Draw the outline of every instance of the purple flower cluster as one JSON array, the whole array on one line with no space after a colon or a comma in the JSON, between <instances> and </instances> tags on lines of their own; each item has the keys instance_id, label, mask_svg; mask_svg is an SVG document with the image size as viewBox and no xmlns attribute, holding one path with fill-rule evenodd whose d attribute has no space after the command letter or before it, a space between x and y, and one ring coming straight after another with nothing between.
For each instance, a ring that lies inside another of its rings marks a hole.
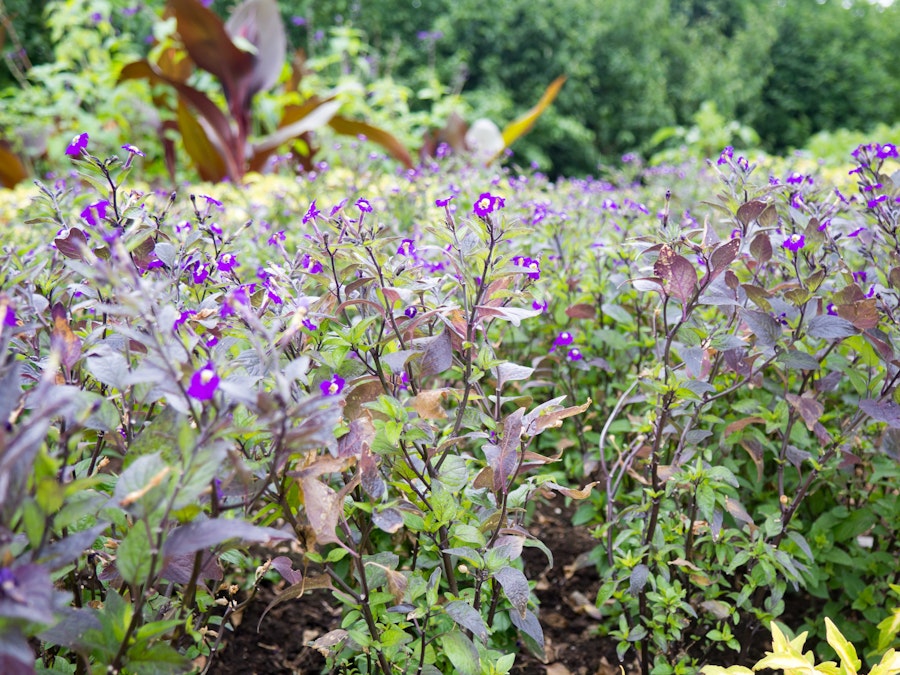
<instances>
[{"instance_id":1,"label":"purple flower cluster","mask_svg":"<svg viewBox=\"0 0 900 675\"><path fill-rule=\"evenodd\" d=\"M473 206L473 211L475 215L481 218L485 218L494 212L505 206L505 200L501 197L495 196L488 192L484 192L478 197Z\"/></svg>"},{"instance_id":2,"label":"purple flower cluster","mask_svg":"<svg viewBox=\"0 0 900 675\"><path fill-rule=\"evenodd\" d=\"M533 270L526 275L533 280L539 280L541 275L540 272L540 260L518 255L511 258L511 262L515 265Z\"/></svg>"}]
</instances>

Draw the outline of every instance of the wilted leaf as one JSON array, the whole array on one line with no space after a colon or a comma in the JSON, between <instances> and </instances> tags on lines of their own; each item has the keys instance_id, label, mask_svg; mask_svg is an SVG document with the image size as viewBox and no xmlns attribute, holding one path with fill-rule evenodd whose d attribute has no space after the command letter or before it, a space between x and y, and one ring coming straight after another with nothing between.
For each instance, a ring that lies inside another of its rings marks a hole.
<instances>
[{"instance_id":1,"label":"wilted leaf","mask_svg":"<svg viewBox=\"0 0 900 675\"><path fill-rule=\"evenodd\" d=\"M850 322L855 327L860 330L866 330L874 328L878 325L880 318L877 308L877 298L867 298L848 304L842 304L835 306L838 316Z\"/></svg>"},{"instance_id":2,"label":"wilted leaf","mask_svg":"<svg viewBox=\"0 0 900 675\"><path fill-rule=\"evenodd\" d=\"M298 598L305 594L305 592L317 589L328 589L332 588L330 575L325 574L321 574L313 577L306 577L302 581L287 588L276 596L263 611L257 625L257 632L268 612L278 605L288 600Z\"/></svg>"},{"instance_id":3,"label":"wilted leaf","mask_svg":"<svg viewBox=\"0 0 900 675\"><path fill-rule=\"evenodd\" d=\"M531 411L524 419L526 427L525 434L529 436L535 436L547 429L560 427L563 419L585 412L592 403L592 399L588 399L584 404L565 408L547 411L547 408L543 405Z\"/></svg>"},{"instance_id":4,"label":"wilted leaf","mask_svg":"<svg viewBox=\"0 0 900 675\"><path fill-rule=\"evenodd\" d=\"M790 404L801 416L809 430L813 431L814 427L824 412L824 406L807 393L802 396L798 396L794 394L787 394L786 399Z\"/></svg>"},{"instance_id":5,"label":"wilted leaf","mask_svg":"<svg viewBox=\"0 0 900 675\"><path fill-rule=\"evenodd\" d=\"M549 481L541 484L541 487L552 490L574 500L582 500L587 498L592 492L594 486L600 484L600 481L595 481L588 484L583 489L570 488L559 485Z\"/></svg>"},{"instance_id":6,"label":"wilted leaf","mask_svg":"<svg viewBox=\"0 0 900 675\"><path fill-rule=\"evenodd\" d=\"M341 649L348 636L348 632L343 629L335 629L309 643L309 646L313 648L320 653L323 657L328 658L338 653Z\"/></svg>"},{"instance_id":7,"label":"wilted leaf","mask_svg":"<svg viewBox=\"0 0 900 675\"><path fill-rule=\"evenodd\" d=\"M415 396L410 399L408 403L422 419L435 420L446 419L447 414L441 404L441 400L447 395L448 389L443 388L434 390L421 391Z\"/></svg>"},{"instance_id":8,"label":"wilted leaf","mask_svg":"<svg viewBox=\"0 0 900 675\"><path fill-rule=\"evenodd\" d=\"M283 556L279 556L271 560L270 567L278 572L289 585L294 585L299 583L303 580L303 575L300 571L293 568L293 563L290 558Z\"/></svg>"},{"instance_id":9,"label":"wilted leaf","mask_svg":"<svg viewBox=\"0 0 900 675\"><path fill-rule=\"evenodd\" d=\"M518 118L504 128L502 134L504 143L506 147L510 147L518 138L530 131L539 117L553 101L555 99L566 80L566 76L559 76L549 85L536 105L530 110L522 116Z\"/></svg>"}]
</instances>

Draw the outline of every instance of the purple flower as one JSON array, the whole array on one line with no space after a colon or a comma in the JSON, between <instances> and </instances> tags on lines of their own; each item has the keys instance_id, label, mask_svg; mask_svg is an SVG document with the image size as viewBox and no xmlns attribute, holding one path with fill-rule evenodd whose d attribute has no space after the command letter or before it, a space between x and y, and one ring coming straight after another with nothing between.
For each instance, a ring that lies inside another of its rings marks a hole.
<instances>
[{"instance_id":1,"label":"purple flower","mask_svg":"<svg viewBox=\"0 0 900 675\"><path fill-rule=\"evenodd\" d=\"M334 374L331 378L320 383L320 387L323 396L332 396L340 394L344 387L345 381L341 376Z\"/></svg>"},{"instance_id":2,"label":"purple flower","mask_svg":"<svg viewBox=\"0 0 900 675\"><path fill-rule=\"evenodd\" d=\"M85 132L79 135L75 136L65 150L65 154L69 156L76 157L80 156L86 151L89 139L89 134Z\"/></svg>"},{"instance_id":3,"label":"purple flower","mask_svg":"<svg viewBox=\"0 0 900 675\"><path fill-rule=\"evenodd\" d=\"M487 192L483 192L478 198L473 205L473 211L477 217L484 218L495 211L505 207L505 199L495 196Z\"/></svg>"},{"instance_id":4,"label":"purple flower","mask_svg":"<svg viewBox=\"0 0 900 675\"><path fill-rule=\"evenodd\" d=\"M17 319L14 308L10 305L6 305L1 307L4 311L3 322L3 326L14 327L17 325Z\"/></svg>"},{"instance_id":5,"label":"purple flower","mask_svg":"<svg viewBox=\"0 0 900 675\"><path fill-rule=\"evenodd\" d=\"M187 393L190 396L201 401L207 401L212 399L220 381L220 380L211 361L193 374Z\"/></svg>"},{"instance_id":6,"label":"purple flower","mask_svg":"<svg viewBox=\"0 0 900 675\"><path fill-rule=\"evenodd\" d=\"M360 198L356 201L356 205L362 213L368 213L372 212L373 208L371 204L366 198Z\"/></svg>"},{"instance_id":7,"label":"purple flower","mask_svg":"<svg viewBox=\"0 0 900 675\"><path fill-rule=\"evenodd\" d=\"M225 296L220 312L220 316L224 318L236 313L237 308L247 306L251 295L256 291L256 283L238 286Z\"/></svg>"},{"instance_id":8,"label":"purple flower","mask_svg":"<svg viewBox=\"0 0 900 675\"><path fill-rule=\"evenodd\" d=\"M305 17L297 15L291 16L291 23L295 26L302 26L306 25L307 21Z\"/></svg>"},{"instance_id":9,"label":"purple flower","mask_svg":"<svg viewBox=\"0 0 900 675\"><path fill-rule=\"evenodd\" d=\"M192 271L192 277L193 283L198 285L204 283L209 275L210 270L209 265L198 261L194 265Z\"/></svg>"},{"instance_id":10,"label":"purple flower","mask_svg":"<svg viewBox=\"0 0 900 675\"><path fill-rule=\"evenodd\" d=\"M410 257L414 256L416 252L416 247L414 241L411 239L403 239L399 247L396 254L405 256Z\"/></svg>"},{"instance_id":11,"label":"purple flower","mask_svg":"<svg viewBox=\"0 0 900 675\"><path fill-rule=\"evenodd\" d=\"M418 313L418 309L414 306L408 306L404 311L405 316L411 319L415 317Z\"/></svg>"},{"instance_id":12,"label":"purple flower","mask_svg":"<svg viewBox=\"0 0 900 675\"><path fill-rule=\"evenodd\" d=\"M722 165L726 163L733 158L733 146L726 146L722 151L717 161L717 165Z\"/></svg>"},{"instance_id":13,"label":"purple flower","mask_svg":"<svg viewBox=\"0 0 900 675\"><path fill-rule=\"evenodd\" d=\"M795 233L789 236L782 244L783 248L795 253L804 247L805 243L805 239L804 235Z\"/></svg>"},{"instance_id":14,"label":"purple flower","mask_svg":"<svg viewBox=\"0 0 900 675\"><path fill-rule=\"evenodd\" d=\"M804 175L798 172L793 172L787 177L786 182L788 184L795 185L799 185L803 183L805 179Z\"/></svg>"},{"instance_id":15,"label":"purple flower","mask_svg":"<svg viewBox=\"0 0 900 675\"><path fill-rule=\"evenodd\" d=\"M550 350L551 353L558 347L565 347L571 344L575 340L571 333L564 331L559 334L555 339L553 345Z\"/></svg>"},{"instance_id":16,"label":"purple flower","mask_svg":"<svg viewBox=\"0 0 900 675\"><path fill-rule=\"evenodd\" d=\"M308 331L314 332L318 330L318 325L311 320L307 318L302 320L302 324Z\"/></svg>"},{"instance_id":17,"label":"purple flower","mask_svg":"<svg viewBox=\"0 0 900 675\"><path fill-rule=\"evenodd\" d=\"M311 203L305 215L303 216L302 221L303 224L307 224L311 221L321 216L321 212L317 209L316 204L315 198Z\"/></svg>"},{"instance_id":18,"label":"purple flower","mask_svg":"<svg viewBox=\"0 0 900 675\"><path fill-rule=\"evenodd\" d=\"M135 146L130 144L125 144L120 147L124 149L133 156L145 157L145 153Z\"/></svg>"},{"instance_id":19,"label":"purple flower","mask_svg":"<svg viewBox=\"0 0 900 675\"><path fill-rule=\"evenodd\" d=\"M578 361L583 359L583 355L578 348L573 348L568 351L567 355L567 359L571 361Z\"/></svg>"},{"instance_id":20,"label":"purple flower","mask_svg":"<svg viewBox=\"0 0 900 675\"><path fill-rule=\"evenodd\" d=\"M207 195L202 196L207 203L208 206L215 206L221 210L224 208L223 203L220 201L212 197Z\"/></svg>"},{"instance_id":21,"label":"purple flower","mask_svg":"<svg viewBox=\"0 0 900 675\"><path fill-rule=\"evenodd\" d=\"M279 230L269 237L267 242L269 246L278 246L279 242L283 242L286 240L286 236L284 230Z\"/></svg>"},{"instance_id":22,"label":"purple flower","mask_svg":"<svg viewBox=\"0 0 900 675\"><path fill-rule=\"evenodd\" d=\"M537 300L532 301L532 309L538 311L543 312L547 310L548 306L547 300L540 302Z\"/></svg>"},{"instance_id":23,"label":"purple flower","mask_svg":"<svg viewBox=\"0 0 900 675\"><path fill-rule=\"evenodd\" d=\"M87 206L80 214L80 215L89 225L94 226L98 225L100 221L106 218L106 210L109 205L109 200L100 200Z\"/></svg>"},{"instance_id":24,"label":"purple flower","mask_svg":"<svg viewBox=\"0 0 900 675\"><path fill-rule=\"evenodd\" d=\"M826 308L827 309L827 313L828 315L837 316L838 314L835 306L834 303L829 303Z\"/></svg>"},{"instance_id":25,"label":"purple flower","mask_svg":"<svg viewBox=\"0 0 900 675\"><path fill-rule=\"evenodd\" d=\"M897 147L894 144L889 143L877 146L876 154L879 159L894 158L900 158Z\"/></svg>"},{"instance_id":26,"label":"purple flower","mask_svg":"<svg viewBox=\"0 0 900 675\"><path fill-rule=\"evenodd\" d=\"M880 203L886 201L888 195L882 194L875 198L867 201L867 206L869 209L873 209Z\"/></svg>"},{"instance_id":27,"label":"purple flower","mask_svg":"<svg viewBox=\"0 0 900 675\"><path fill-rule=\"evenodd\" d=\"M221 255L217 263L217 269L222 272L230 272L233 268L241 266L233 254L228 253Z\"/></svg>"},{"instance_id":28,"label":"purple flower","mask_svg":"<svg viewBox=\"0 0 900 675\"><path fill-rule=\"evenodd\" d=\"M446 208L454 197L452 194L451 196L441 199L435 199L435 206L442 208Z\"/></svg>"},{"instance_id":29,"label":"purple flower","mask_svg":"<svg viewBox=\"0 0 900 675\"><path fill-rule=\"evenodd\" d=\"M177 331L180 326L184 324L189 317L196 315L197 312L194 310L188 310L182 312L173 324L173 330Z\"/></svg>"},{"instance_id":30,"label":"purple flower","mask_svg":"<svg viewBox=\"0 0 900 675\"><path fill-rule=\"evenodd\" d=\"M329 213L329 217L333 217L337 215L344 207L347 203L348 200L345 198L332 207Z\"/></svg>"},{"instance_id":31,"label":"purple flower","mask_svg":"<svg viewBox=\"0 0 900 675\"><path fill-rule=\"evenodd\" d=\"M859 227L848 234L847 236L852 238L857 237L864 231L868 228L864 227Z\"/></svg>"},{"instance_id":32,"label":"purple flower","mask_svg":"<svg viewBox=\"0 0 900 675\"><path fill-rule=\"evenodd\" d=\"M601 208L608 210L618 210L619 206L614 200L608 198L603 200L601 204Z\"/></svg>"},{"instance_id":33,"label":"purple flower","mask_svg":"<svg viewBox=\"0 0 900 675\"><path fill-rule=\"evenodd\" d=\"M301 266L307 273L312 274L322 273L323 269L322 264L317 260L313 258L308 254L304 254L301 260Z\"/></svg>"}]
</instances>

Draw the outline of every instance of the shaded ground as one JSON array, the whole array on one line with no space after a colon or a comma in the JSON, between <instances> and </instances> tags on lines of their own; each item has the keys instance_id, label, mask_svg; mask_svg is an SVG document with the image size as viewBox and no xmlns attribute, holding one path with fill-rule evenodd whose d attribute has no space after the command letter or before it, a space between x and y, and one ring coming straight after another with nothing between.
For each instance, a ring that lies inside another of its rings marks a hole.
<instances>
[{"instance_id":1,"label":"shaded ground","mask_svg":"<svg viewBox=\"0 0 900 675\"><path fill-rule=\"evenodd\" d=\"M539 505L529 529L549 547L554 556L554 567L547 570L547 558L538 550L527 546L523 554L528 578L537 580L536 593L540 600L540 618L545 634L546 665L526 652L519 655L512 672L516 675L614 675L617 671L614 642L595 635L594 600L600 582L593 565L585 563L585 556L597 543L584 528L572 528L571 523L572 510L565 508L561 498ZM275 595L272 589L265 586L247 608L238 628L219 651L210 672L219 675L288 675L321 673L326 661L314 650L303 645L340 626L340 613L330 604L330 596L321 592L309 594L299 601L289 601L274 608L265 618L258 634L256 628L260 615Z\"/></svg>"}]
</instances>

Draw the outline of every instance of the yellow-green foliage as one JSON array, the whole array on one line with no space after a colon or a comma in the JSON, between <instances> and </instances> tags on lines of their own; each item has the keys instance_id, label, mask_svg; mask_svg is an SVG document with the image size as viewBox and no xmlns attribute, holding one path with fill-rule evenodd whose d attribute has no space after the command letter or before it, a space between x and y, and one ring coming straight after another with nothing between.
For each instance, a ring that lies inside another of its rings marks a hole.
<instances>
[{"instance_id":1,"label":"yellow-green foliage","mask_svg":"<svg viewBox=\"0 0 900 675\"><path fill-rule=\"evenodd\" d=\"M755 664L752 670L742 666L734 666L727 668L712 665L702 668L701 675L753 675L754 671L766 669L780 670L786 675L811 675L820 673L824 675L857 675L861 664L854 647L841 633L832 621L825 617L827 640L840 659L840 666L831 660L817 664L812 651L802 652L807 635L805 631L790 641L773 621L771 625L773 647L771 652L767 652L765 657ZM895 675L900 673L900 653L890 648L883 656L880 662L869 671L869 675Z\"/></svg>"}]
</instances>

